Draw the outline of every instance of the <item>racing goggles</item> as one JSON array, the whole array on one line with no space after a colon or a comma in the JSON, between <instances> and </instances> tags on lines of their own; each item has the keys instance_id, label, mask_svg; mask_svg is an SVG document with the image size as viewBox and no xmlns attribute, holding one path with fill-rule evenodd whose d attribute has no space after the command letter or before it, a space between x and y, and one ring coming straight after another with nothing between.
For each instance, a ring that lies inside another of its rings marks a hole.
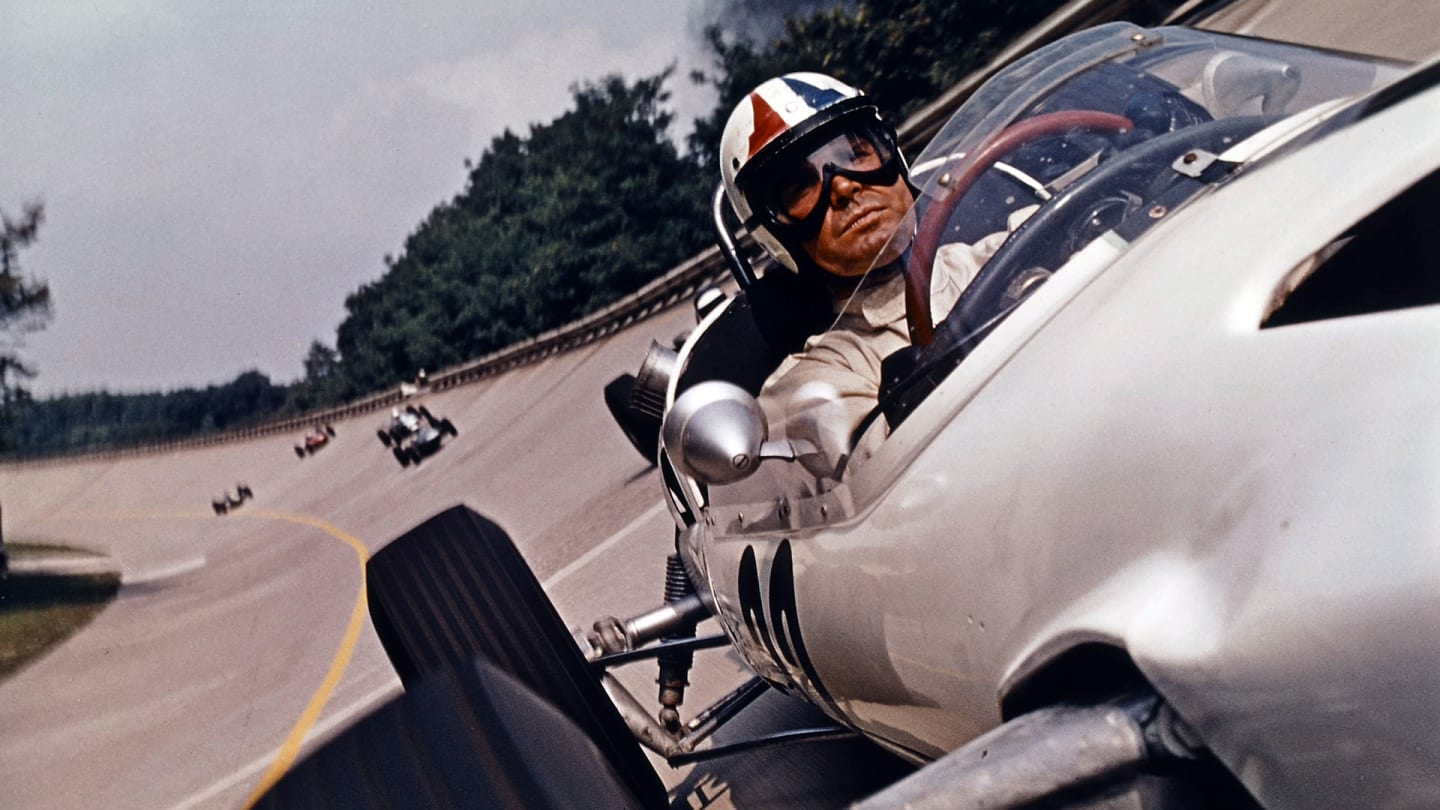
<instances>
[{"instance_id":1,"label":"racing goggles","mask_svg":"<svg viewBox=\"0 0 1440 810\"><path fill-rule=\"evenodd\" d=\"M806 150L803 143L790 150L793 154L776 156L774 168L766 167L764 180L758 179L748 184L747 197L754 212L753 224L765 224L780 235L788 235L803 239L813 238L820 230L830 201L834 179L839 176L864 185L891 186L900 176L901 162L892 138L877 125L846 130Z\"/></svg>"}]
</instances>

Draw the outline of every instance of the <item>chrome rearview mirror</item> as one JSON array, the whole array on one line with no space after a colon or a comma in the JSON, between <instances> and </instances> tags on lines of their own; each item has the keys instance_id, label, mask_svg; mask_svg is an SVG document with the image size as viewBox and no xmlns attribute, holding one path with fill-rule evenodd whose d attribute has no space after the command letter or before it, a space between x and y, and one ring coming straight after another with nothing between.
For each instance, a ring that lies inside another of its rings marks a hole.
<instances>
[{"instance_id":1,"label":"chrome rearview mirror","mask_svg":"<svg viewBox=\"0 0 1440 810\"><path fill-rule=\"evenodd\" d=\"M708 484L721 485L736 482L750 475L759 464L762 445L768 437L768 425L764 414L755 398L737 385L720 381L706 381L691 387L678 397L666 415L662 430L662 440L671 460L682 472Z\"/></svg>"},{"instance_id":2,"label":"chrome rearview mirror","mask_svg":"<svg viewBox=\"0 0 1440 810\"><path fill-rule=\"evenodd\" d=\"M666 414L662 430L663 444L672 462L683 473L707 484L720 485L735 483L751 475L765 459L797 460L796 448L788 441L769 441L768 423L757 399L740 387L728 382L711 380L692 386L679 396Z\"/></svg>"}]
</instances>

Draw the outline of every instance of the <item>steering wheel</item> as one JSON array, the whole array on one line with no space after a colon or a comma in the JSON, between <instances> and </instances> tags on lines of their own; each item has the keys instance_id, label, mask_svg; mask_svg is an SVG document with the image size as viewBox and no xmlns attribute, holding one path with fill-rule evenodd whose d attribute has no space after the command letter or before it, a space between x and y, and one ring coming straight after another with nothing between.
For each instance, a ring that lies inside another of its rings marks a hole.
<instances>
[{"instance_id":1,"label":"steering wheel","mask_svg":"<svg viewBox=\"0 0 1440 810\"><path fill-rule=\"evenodd\" d=\"M957 205L977 180L998 161L1020 147L1044 138L1071 131L1124 133L1135 128L1130 119L1123 116L1092 110L1066 110L1035 116L1010 125L981 147L958 158L948 173L952 178L932 203L919 226L905 274L905 289L907 324L912 343L917 346L928 346L934 338L934 325L930 294L934 260L947 224Z\"/></svg>"},{"instance_id":2,"label":"steering wheel","mask_svg":"<svg viewBox=\"0 0 1440 810\"><path fill-rule=\"evenodd\" d=\"M1018 228L963 292L942 328L956 338L977 333L1014 303L1009 296L1020 271L1035 267L1055 269L1074 251L1090 240L1082 226L1098 216L1111 228L1133 213L1119 200L1129 190L1135 200L1162 201L1165 188L1188 179L1168 169L1177 157L1191 150L1219 151L1259 130L1266 123L1260 116L1214 120L1157 136L1100 165L1047 203Z\"/></svg>"},{"instance_id":3,"label":"steering wheel","mask_svg":"<svg viewBox=\"0 0 1440 810\"><path fill-rule=\"evenodd\" d=\"M894 429L1015 304L1011 288L1029 267L1057 268L1089 235L1094 217L1100 213L1104 227L1117 228L1129 240L1127 221L1138 219L1131 210L1136 200L1172 208L1192 195L1207 182L1189 178L1169 170L1176 158L1193 149L1217 153L1261 129L1267 121L1260 116L1209 121L1156 136L1099 165L1049 201L1015 230L966 288L939 329L942 334L930 349L909 352L884 373L880 402L854 434L855 441L882 414ZM920 245L931 257L948 216L940 216L940 226L930 224L932 212L927 212L924 245ZM1111 210L1124 197L1123 210ZM945 200L953 211L955 197Z\"/></svg>"}]
</instances>

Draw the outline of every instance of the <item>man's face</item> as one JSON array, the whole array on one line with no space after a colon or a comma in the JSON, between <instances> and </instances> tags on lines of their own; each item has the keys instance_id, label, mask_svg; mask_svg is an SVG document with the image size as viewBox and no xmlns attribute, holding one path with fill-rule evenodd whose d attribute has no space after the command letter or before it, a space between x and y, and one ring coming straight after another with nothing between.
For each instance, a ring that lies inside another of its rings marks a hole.
<instances>
[{"instance_id":1,"label":"man's face","mask_svg":"<svg viewBox=\"0 0 1440 810\"><path fill-rule=\"evenodd\" d=\"M827 185L822 167L827 164L860 173L881 169L885 161L869 140L841 136L812 155L807 165L814 167L809 174L788 185L781 196L786 208L798 213L813 210L818 204L826 210L817 234L800 244L820 268L840 277L859 277L875 265L895 261L908 245L914 226L911 193L903 179L897 176L889 185L879 185L839 174L832 174ZM897 233L905 234L901 238L891 239Z\"/></svg>"},{"instance_id":2,"label":"man's face","mask_svg":"<svg viewBox=\"0 0 1440 810\"><path fill-rule=\"evenodd\" d=\"M873 267L897 260L908 245L914 228L912 196L902 179L888 186L866 185L837 175L832 184L829 207L820 232L801 245L820 268L838 276L859 277Z\"/></svg>"}]
</instances>

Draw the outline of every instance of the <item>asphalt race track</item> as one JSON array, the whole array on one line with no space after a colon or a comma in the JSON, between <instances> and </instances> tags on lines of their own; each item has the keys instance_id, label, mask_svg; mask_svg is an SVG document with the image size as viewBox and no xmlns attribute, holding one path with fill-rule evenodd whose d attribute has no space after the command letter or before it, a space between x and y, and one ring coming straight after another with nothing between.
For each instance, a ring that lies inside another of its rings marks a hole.
<instances>
[{"instance_id":1,"label":"asphalt race track","mask_svg":"<svg viewBox=\"0 0 1440 810\"><path fill-rule=\"evenodd\" d=\"M608 613L627 615L659 604L672 531L654 472L627 443L603 406L601 390L614 375L635 370L652 337L665 341L694 323L684 305L580 350L423 400L433 413L452 419L461 435L417 468L402 469L374 435L383 413L337 422L331 445L302 461L291 451L300 434L115 461L13 466L0 469L5 540L48 543L102 551L123 574L116 601L76 635L0 685L0 805L16 808L239 808L294 760L400 689L369 623L364 601L363 563L366 556L436 512L462 502L497 521L511 534L569 623L583 623ZM893 777L895 767L864 743L825 743L781 753L741 756L679 770L659 766L678 807L822 807L842 805ZM1217 18L1217 27L1414 60L1440 50L1440 5L1429 0L1239 2ZM686 716L745 677L731 653L714 651L700 654ZM750 726L769 729L815 720L808 711L776 696L757 705ZM250 484L256 498L223 518L212 513L210 500L239 481ZM654 692L652 665L640 664L625 675L634 693L648 703Z\"/></svg>"}]
</instances>

